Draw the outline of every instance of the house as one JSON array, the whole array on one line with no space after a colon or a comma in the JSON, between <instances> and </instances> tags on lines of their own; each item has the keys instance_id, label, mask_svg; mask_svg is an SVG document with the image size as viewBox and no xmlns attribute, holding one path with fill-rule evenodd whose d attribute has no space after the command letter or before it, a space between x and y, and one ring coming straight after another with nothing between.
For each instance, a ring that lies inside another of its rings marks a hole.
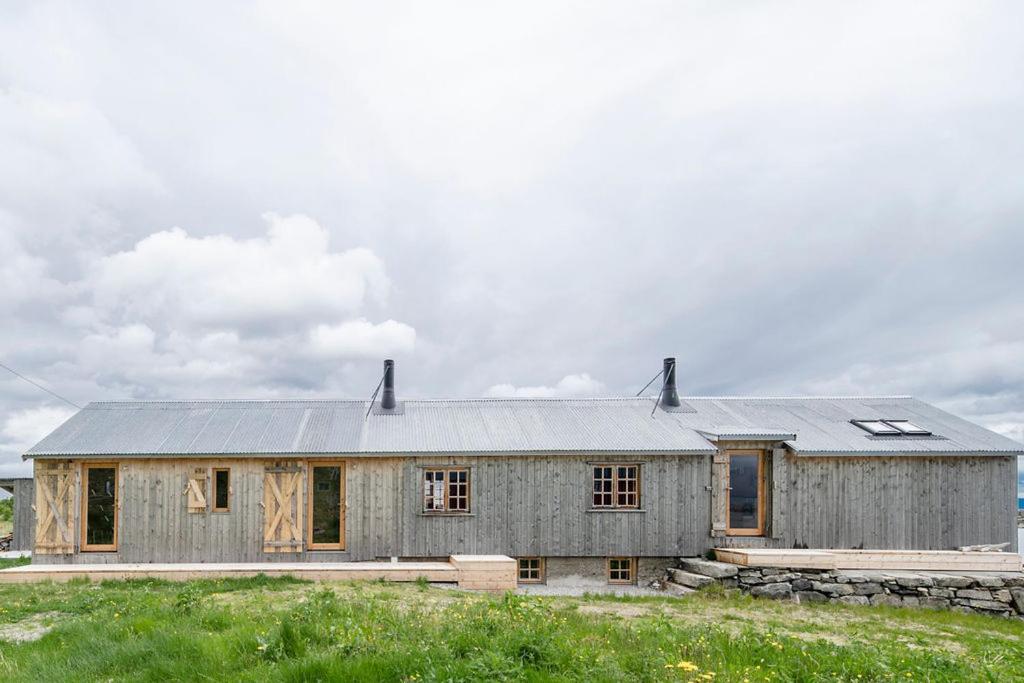
<instances>
[{"instance_id":1,"label":"house","mask_svg":"<svg viewBox=\"0 0 1024 683\"><path fill-rule=\"evenodd\" d=\"M31 550L33 545L33 516L32 509L34 488L32 478L23 477L21 478L0 478L0 488L13 496L13 524L12 531L13 537L9 549L13 551Z\"/></svg>"},{"instance_id":2,"label":"house","mask_svg":"<svg viewBox=\"0 0 1024 683\"><path fill-rule=\"evenodd\" d=\"M673 359L666 359L657 398L397 400L393 362L386 360L382 400L92 402L24 455L34 461L37 502L34 563L258 562L436 558L456 554L505 554L519 559L521 581L556 581L561 577L628 583L659 574L678 556L702 554L714 547L785 547L942 549L971 544L1016 542L1016 458L1022 445L910 397L678 397Z\"/></svg>"}]
</instances>

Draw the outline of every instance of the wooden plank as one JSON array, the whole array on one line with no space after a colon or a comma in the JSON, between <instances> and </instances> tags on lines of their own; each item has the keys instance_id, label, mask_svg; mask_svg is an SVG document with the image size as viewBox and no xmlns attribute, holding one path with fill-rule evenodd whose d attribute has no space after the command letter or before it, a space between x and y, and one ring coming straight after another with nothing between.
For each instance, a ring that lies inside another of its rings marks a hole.
<instances>
[{"instance_id":1,"label":"wooden plank","mask_svg":"<svg viewBox=\"0 0 1024 683\"><path fill-rule=\"evenodd\" d=\"M788 473L786 459L786 449L778 448L771 451L771 487L769 499L770 503L770 524L771 537L777 539L784 538L787 534L786 521L787 517L788 485Z\"/></svg>"},{"instance_id":2,"label":"wooden plank","mask_svg":"<svg viewBox=\"0 0 1024 683\"><path fill-rule=\"evenodd\" d=\"M956 571L997 571L1020 572L1022 567L1022 556L1013 553L940 551L862 550L834 550L820 549L806 550L717 548L715 557L721 561L747 566L831 569L886 569Z\"/></svg>"},{"instance_id":3,"label":"wooden plank","mask_svg":"<svg viewBox=\"0 0 1024 683\"><path fill-rule=\"evenodd\" d=\"M721 451L713 455L711 470L711 529L710 536L715 537L721 537L726 535L728 519L728 497L727 493L728 481L728 456L725 452Z\"/></svg>"}]
</instances>

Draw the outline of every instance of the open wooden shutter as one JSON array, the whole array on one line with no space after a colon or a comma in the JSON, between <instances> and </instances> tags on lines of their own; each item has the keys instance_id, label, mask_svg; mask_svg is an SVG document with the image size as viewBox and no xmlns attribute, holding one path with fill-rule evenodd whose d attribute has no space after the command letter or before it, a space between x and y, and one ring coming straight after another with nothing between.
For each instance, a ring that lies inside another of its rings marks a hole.
<instances>
[{"instance_id":1,"label":"open wooden shutter","mask_svg":"<svg viewBox=\"0 0 1024 683\"><path fill-rule=\"evenodd\" d=\"M725 536L727 527L727 495L729 462L728 455L723 452L718 452L713 455L711 482L711 537L718 537Z\"/></svg>"},{"instance_id":2,"label":"open wooden shutter","mask_svg":"<svg viewBox=\"0 0 1024 683\"><path fill-rule=\"evenodd\" d=\"M786 517L785 513L788 493L788 478L786 452L785 448L776 448L771 451L771 468L770 479L771 483L769 496L770 506L770 532L772 538L783 538L786 533Z\"/></svg>"},{"instance_id":3,"label":"open wooden shutter","mask_svg":"<svg viewBox=\"0 0 1024 683\"><path fill-rule=\"evenodd\" d=\"M189 513L205 513L207 510L207 472L205 468L195 468L187 480L185 491L187 499L187 509Z\"/></svg>"},{"instance_id":4,"label":"open wooden shutter","mask_svg":"<svg viewBox=\"0 0 1024 683\"><path fill-rule=\"evenodd\" d=\"M36 488L34 509L36 513L35 554L70 554L74 552L74 496L76 476L76 470L70 462L37 462L35 468L35 478Z\"/></svg>"},{"instance_id":5,"label":"open wooden shutter","mask_svg":"<svg viewBox=\"0 0 1024 683\"><path fill-rule=\"evenodd\" d=\"M298 552L302 551L302 519L303 505L302 466L297 464L276 464L265 467L263 504L264 510L264 553Z\"/></svg>"}]
</instances>

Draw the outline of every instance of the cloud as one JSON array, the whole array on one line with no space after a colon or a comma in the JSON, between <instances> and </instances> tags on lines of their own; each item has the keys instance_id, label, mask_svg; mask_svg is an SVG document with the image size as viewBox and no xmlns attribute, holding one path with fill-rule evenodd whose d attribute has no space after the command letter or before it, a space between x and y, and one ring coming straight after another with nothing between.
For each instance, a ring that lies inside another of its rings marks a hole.
<instances>
[{"instance_id":1,"label":"cloud","mask_svg":"<svg viewBox=\"0 0 1024 683\"><path fill-rule=\"evenodd\" d=\"M375 324L367 315L386 308L390 283L382 260L369 248L332 249L330 233L309 216L266 213L267 231L262 237L237 238L223 233L197 237L180 228L153 233L137 241L129 250L94 257L84 265L82 278L61 282L48 278L46 259L17 256L0 265L0 282L13 281L26 301L48 300L63 332L74 343L44 346L50 364L40 375L61 378L60 386L79 383L92 394L139 398L295 395L323 390L351 369L346 362L414 352L417 332L411 325L389 318Z\"/></svg>"},{"instance_id":2,"label":"cloud","mask_svg":"<svg viewBox=\"0 0 1024 683\"><path fill-rule=\"evenodd\" d=\"M603 383L593 378L587 373L566 375L553 386L527 386L517 387L511 384L500 384L492 386L486 390L485 395L489 397L516 398L584 397L595 396L606 393L607 389Z\"/></svg>"},{"instance_id":3,"label":"cloud","mask_svg":"<svg viewBox=\"0 0 1024 683\"><path fill-rule=\"evenodd\" d=\"M613 395L631 395L675 354L681 391L688 394L910 393L1013 436L1024 426L1021 230L1024 84L1016 72L1024 54L1017 32L1024 6L934 1L925 17L913 3L872 1L854 5L802 2L786 9L717 3L590 3L585 7L525 2L509 7L446 2L402 9L316 1L232 6L183 2L117 8L42 0L4 8L0 39L0 359L78 402L133 397L366 397L380 378L379 356L396 354L404 397L605 392L587 383L530 387L584 367ZM16 414L50 399L26 384L0 376L0 415Z\"/></svg>"},{"instance_id":4,"label":"cloud","mask_svg":"<svg viewBox=\"0 0 1024 683\"><path fill-rule=\"evenodd\" d=\"M383 356L411 352L415 345L416 331L408 325L392 320L388 320L375 325L362 318L333 325L317 325L312 331L310 337L310 349L313 354L322 358L379 358Z\"/></svg>"},{"instance_id":5,"label":"cloud","mask_svg":"<svg viewBox=\"0 0 1024 683\"><path fill-rule=\"evenodd\" d=\"M51 432L58 426L76 412L74 408L58 406L42 406L14 412L7 416L0 434L0 450L22 453Z\"/></svg>"},{"instance_id":6,"label":"cloud","mask_svg":"<svg viewBox=\"0 0 1024 683\"><path fill-rule=\"evenodd\" d=\"M193 238L181 228L155 233L138 242L132 250L101 258L81 285L91 294L95 306L105 317L127 319L181 329L244 329L263 331L308 325L312 320L334 320L362 309L369 298L384 303L389 285L383 265L373 252L362 247L334 253L329 248L330 233L306 215L282 217L269 212L263 216L268 226L267 236L241 240L225 235Z\"/></svg>"}]
</instances>

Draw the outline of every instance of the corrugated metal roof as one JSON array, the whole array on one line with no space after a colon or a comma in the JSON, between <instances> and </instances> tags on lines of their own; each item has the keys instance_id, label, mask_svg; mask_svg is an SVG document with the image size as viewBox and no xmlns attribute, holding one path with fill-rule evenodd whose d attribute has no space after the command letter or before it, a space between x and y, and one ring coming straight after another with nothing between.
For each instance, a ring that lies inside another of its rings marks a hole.
<instances>
[{"instance_id":1,"label":"corrugated metal roof","mask_svg":"<svg viewBox=\"0 0 1024 683\"><path fill-rule=\"evenodd\" d=\"M242 401L92 402L26 453L26 457L138 455L143 456L308 454L513 453L710 453L716 449L700 432L720 438L785 440L799 454L955 454L972 455L1024 453L1024 446L910 397L811 397L805 398L685 397L694 412L652 412L652 398L405 400L400 414L367 413L367 401ZM852 419L910 419L940 438L873 439L850 423Z\"/></svg>"}]
</instances>

